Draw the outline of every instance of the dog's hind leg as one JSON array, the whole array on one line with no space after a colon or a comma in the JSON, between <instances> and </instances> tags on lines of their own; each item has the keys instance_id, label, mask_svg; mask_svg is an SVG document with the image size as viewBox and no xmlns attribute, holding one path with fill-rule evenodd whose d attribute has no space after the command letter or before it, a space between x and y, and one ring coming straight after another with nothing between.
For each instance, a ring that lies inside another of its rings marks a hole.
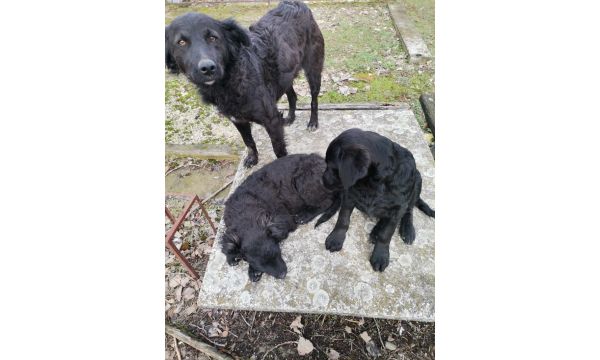
<instances>
[{"instance_id":1,"label":"dog's hind leg","mask_svg":"<svg viewBox=\"0 0 600 360\"><path fill-rule=\"evenodd\" d=\"M311 113L310 120L308 124L308 129L312 131L318 129L318 97L321 86L321 77L324 59L324 47L321 36L320 43L319 41L312 45L310 53L306 55L308 58L304 66L304 70L309 84L311 95Z\"/></svg>"},{"instance_id":2,"label":"dog's hind leg","mask_svg":"<svg viewBox=\"0 0 600 360\"><path fill-rule=\"evenodd\" d=\"M248 154L244 161L244 165L247 169L258 163L258 154L255 143L252 136L250 123L246 122L244 123L234 122L234 124L240 133L242 137L244 144L247 146Z\"/></svg>"},{"instance_id":3,"label":"dog's hind leg","mask_svg":"<svg viewBox=\"0 0 600 360\"><path fill-rule=\"evenodd\" d=\"M287 100L288 98L289 108L288 115L285 120L285 125L289 125L293 123L295 119L295 112L296 108L297 96L295 91L291 85L290 87L286 92Z\"/></svg>"},{"instance_id":4,"label":"dog's hind leg","mask_svg":"<svg viewBox=\"0 0 600 360\"><path fill-rule=\"evenodd\" d=\"M413 243L416 237L416 234L413 223L413 214L412 208L406 212L403 216L400 222L399 229L399 233L404 242L409 245Z\"/></svg>"}]
</instances>

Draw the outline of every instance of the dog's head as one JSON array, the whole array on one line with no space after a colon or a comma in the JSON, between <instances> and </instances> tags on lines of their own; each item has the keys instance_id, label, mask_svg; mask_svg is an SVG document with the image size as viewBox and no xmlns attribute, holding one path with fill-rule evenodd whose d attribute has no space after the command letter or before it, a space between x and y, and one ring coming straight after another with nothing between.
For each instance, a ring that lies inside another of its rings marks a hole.
<instances>
[{"instance_id":1,"label":"dog's head","mask_svg":"<svg viewBox=\"0 0 600 360\"><path fill-rule=\"evenodd\" d=\"M232 266L238 264L240 260L244 260L248 262L251 267L260 272L266 273L280 279L285 278L287 271L287 267L282 257L279 242L287 237L288 231L283 223L272 222L265 227L254 228L250 227L245 230L241 236L229 230L224 234L222 246L222 251L226 255L228 264Z\"/></svg>"},{"instance_id":2,"label":"dog's head","mask_svg":"<svg viewBox=\"0 0 600 360\"><path fill-rule=\"evenodd\" d=\"M178 17L169 25L165 29L165 65L173 73L183 72L195 85L202 87L209 87L224 77L228 65L238 56L240 48L250 44L249 38L245 31L234 21L230 19L223 21L219 21L205 15L197 13L188 13Z\"/></svg>"},{"instance_id":3,"label":"dog's head","mask_svg":"<svg viewBox=\"0 0 600 360\"><path fill-rule=\"evenodd\" d=\"M326 188L333 190L347 190L359 180L367 176L371 162L371 158L367 149L360 145L345 141L337 141L335 140L329 146L326 153L326 161L327 167L323 175L323 183Z\"/></svg>"}]
</instances>

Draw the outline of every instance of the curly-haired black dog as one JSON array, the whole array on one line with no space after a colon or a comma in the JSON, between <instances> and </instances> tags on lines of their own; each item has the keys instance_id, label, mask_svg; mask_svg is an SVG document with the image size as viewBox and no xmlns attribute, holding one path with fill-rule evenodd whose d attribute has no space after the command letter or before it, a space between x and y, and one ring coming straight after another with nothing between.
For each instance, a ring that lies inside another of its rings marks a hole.
<instances>
[{"instance_id":1,"label":"curly-haired black dog","mask_svg":"<svg viewBox=\"0 0 600 360\"><path fill-rule=\"evenodd\" d=\"M242 259L249 263L249 278L253 281L258 281L263 272L283 280L287 272L287 267L281 256L279 243L283 240L301 224L307 223L320 214L326 220L333 216L340 206L338 192L326 189L322 183L322 175L326 167L324 159L316 154L294 154L276 160L266 165L249 176L235 191L225 203L224 220L226 228L221 244L229 265L235 265Z\"/></svg>"},{"instance_id":2,"label":"curly-haired black dog","mask_svg":"<svg viewBox=\"0 0 600 360\"><path fill-rule=\"evenodd\" d=\"M214 105L234 123L248 149L248 155L244 162L246 168L258 163L258 155L251 131L251 122L262 124L269 134L275 154L279 158L287 154L282 125L294 122L297 97L292 82L302 68L305 72L312 96L309 130L318 128L318 101L324 57L324 38L309 8L301 2L285 0L245 31L231 19L219 21L198 13L190 13L177 17L165 30L166 67L176 73L181 71L197 86L204 101ZM289 111L287 119L277 110L276 103L284 94L288 95Z\"/></svg>"},{"instance_id":3,"label":"curly-haired black dog","mask_svg":"<svg viewBox=\"0 0 600 360\"><path fill-rule=\"evenodd\" d=\"M342 191L341 207L335 227L325 241L326 248L332 252L341 250L349 225L351 213L355 207L369 216L379 219L370 234L370 239L375 245L370 261L375 271L383 271L389 265L389 244L395 229L399 228L400 235L406 244L412 244L415 239L415 232L412 213L415 206L430 217L435 217L435 213L420 197L422 181L413 156L409 151L385 137L373 132L356 129L350 129L343 132L329 144L326 154L327 168L323 175L323 184L330 189L338 189ZM315 227L327 219L319 219Z\"/></svg>"}]
</instances>

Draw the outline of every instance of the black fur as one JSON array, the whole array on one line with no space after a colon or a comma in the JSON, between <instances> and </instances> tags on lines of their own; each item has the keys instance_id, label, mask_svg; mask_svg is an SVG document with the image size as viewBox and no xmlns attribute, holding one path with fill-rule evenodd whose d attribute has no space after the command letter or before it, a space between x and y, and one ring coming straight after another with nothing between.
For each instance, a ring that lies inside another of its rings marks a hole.
<instances>
[{"instance_id":1,"label":"black fur","mask_svg":"<svg viewBox=\"0 0 600 360\"><path fill-rule=\"evenodd\" d=\"M322 213L334 215L340 201L335 201L337 192L326 189L322 183L322 175L326 167L324 159L316 154L294 154L276 160L266 165L249 176L236 190L225 203L224 220L226 229L222 241L222 251L227 257L228 265L236 265L242 258L249 263L249 276L252 281L258 281L264 272L278 278L284 278L287 272L287 267L281 256L279 242L283 240L301 224L307 223Z\"/></svg>"},{"instance_id":2,"label":"black fur","mask_svg":"<svg viewBox=\"0 0 600 360\"><path fill-rule=\"evenodd\" d=\"M305 72L311 91L311 116L307 127L312 130L318 128L318 101L324 57L324 40L319 28L307 6L297 1L284 0L246 31L231 20L219 21L198 13L190 13L177 17L165 30L165 64L173 72L182 72L197 86L204 101L216 105L220 112L229 118L239 131L248 150L248 156L243 163L249 168L258 162L258 154L251 132L251 122L263 125L269 134L276 157L281 157L287 154L284 136L283 125L294 122L297 97L292 82L302 68ZM276 104L283 94L287 95L290 109L286 120L277 109Z\"/></svg>"},{"instance_id":3,"label":"black fur","mask_svg":"<svg viewBox=\"0 0 600 360\"><path fill-rule=\"evenodd\" d=\"M375 271L383 271L389 265L389 244L396 227L406 245L415 241L415 232L412 220L412 213L415 206L432 218L436 213L420 197L422 180L412 155L409 151L385 137L373 132L356 129L350 129L343 132L329 144L326 155L327 168L323 175L323 183L329 189L342 191L341 200L338 205L340 209L336 225L326 240L326 248L332 252L341 250L349 224L351 213L355 207L369 216L379 219L370 234L370 239L375 245L370 261ZM317 225L327 220L318 219Z\"/></svg>"}]
</instances>

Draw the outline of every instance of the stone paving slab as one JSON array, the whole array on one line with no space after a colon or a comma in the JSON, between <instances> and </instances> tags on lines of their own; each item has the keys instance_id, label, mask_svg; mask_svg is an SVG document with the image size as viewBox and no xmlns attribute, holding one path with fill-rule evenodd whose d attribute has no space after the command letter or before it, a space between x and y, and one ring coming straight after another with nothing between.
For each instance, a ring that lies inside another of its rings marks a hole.
<instances>
[{"instance_id":1,"label":"stone paving slab","mask_svg":"<svg viewBox=\"0 0 600 360\"><path fill-rule=\"evenodd\" d=\"M306 225L302 225L281 244L283 257L288 267L288 275L283 281L264 274L258 283L249 282L247 271L247 263L243 261L236 267L229 267L219 245L213 247L203 281L199 302L203 307L282 312L319 313L424 321L434 321L434 220L415 209L413 221L418 235L413 245L405 245L396 231L390 245L390 266L382 273L374 272L368 260L373 247L368 240L368 235L376 221L367 218L357 209L352 214L351 222L343 250L333 254L325 249L324 241L336 222L337 215L316 229L312 228L316 220ZM434 161L413 112L406 106L391 110L340 110L320 111L320 128L314 133L306 132L310 111L298 111L295 123L285 129L289 153L320 153L323 157L330 141L343 131L353 127L375 131L390 138L412 151L423 178L422 198L434 208ZM253 126L252 130L258 148L260 163L249 171L239 165L232 191L254 170L275 159L266 131L261 126ZM217 236L218 242L225 228L221 222Z\"/></svg>"},{"instance_id":2,"label":"stone paving slab","mask_svg":"<svg viewBox=\"0 0 600 360\"><path fill-rule=\"evenodd\" d=\"M388 6L394 25L400 37L402 43L409 56L409 61L415 63L428 60L432 58L431 54L427 46L423 40L420 34L416 29L408 17L403 4L399 3L389 3Z\"/></svg>"}]
</instances>

